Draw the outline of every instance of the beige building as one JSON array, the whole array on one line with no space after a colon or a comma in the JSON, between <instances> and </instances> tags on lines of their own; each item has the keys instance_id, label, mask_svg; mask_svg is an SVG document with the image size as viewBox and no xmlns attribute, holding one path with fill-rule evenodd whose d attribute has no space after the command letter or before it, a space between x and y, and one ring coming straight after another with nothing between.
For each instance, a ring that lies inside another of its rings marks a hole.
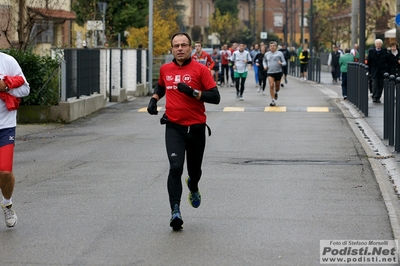
<instances>
[{"instance_id":1,"label":"beige building","mask_svg":"<svg viewBox=\"0 0 400 266\"><path fill-rule=\"evenodd\" d=\"M53 47L63 48L71 46L71 29L72 21L76 19L75 15L71 10L71 0L26 0L22 1L16 0L0 0L0 44L1 48L7 48L11 46L16 47L24 46L25 47L32 47L38 54L48 54ZM18 34L19 30L24 32L21 36L26 36L26 38L19 38ZM24 23L18 24L19 19ZM22 30L21 26L25 27Z\"/></svg>"},{"instance_id":2,"label":"beige building","mask_svg":"<svg viewBox=\"0 0 400 266\"><path fill-rule=\"evenodd\" d=\"M215 11L215 1L211 0L182 0L182 4L186 6L184 24L187 28L187 32L191 35L193 39L209 44L219 44L219 40L215 37L213 33L208 30L208 28L210 25L210 20ZM245 26L250 26L250 16L251 12L250 7L250 0L241 0L238 5L239 13L239 19Z\"/></svg>"}]
</instances>

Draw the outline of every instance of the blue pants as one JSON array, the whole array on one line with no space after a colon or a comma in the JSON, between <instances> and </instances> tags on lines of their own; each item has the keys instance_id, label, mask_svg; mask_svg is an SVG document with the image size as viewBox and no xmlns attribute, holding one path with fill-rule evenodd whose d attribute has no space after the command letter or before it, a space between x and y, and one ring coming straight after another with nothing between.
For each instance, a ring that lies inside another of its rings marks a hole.
<instances>
[{"instance_id":1,"label":"blue pants","mask_svg":"<svg viewBox=\"0 0 400 266\"><path fill-rule=\"evenodd\" d=\"M255 80L257 85L259 84L259 74L258 76L259 69L259 65L258 67L255 63L253 66L255 76Z\"/></svg>"},{"instance_id":2,"label":"blue pants","mask_svg":"<svg viewBox=\"0 0 400 266\"><path fill-rule=\"evenodd\" d=\"M343 72L342 75L342 85L341 83L342 89L342 95L343 97L347 97L347 72Z\"/></svg>"}]
</instances>

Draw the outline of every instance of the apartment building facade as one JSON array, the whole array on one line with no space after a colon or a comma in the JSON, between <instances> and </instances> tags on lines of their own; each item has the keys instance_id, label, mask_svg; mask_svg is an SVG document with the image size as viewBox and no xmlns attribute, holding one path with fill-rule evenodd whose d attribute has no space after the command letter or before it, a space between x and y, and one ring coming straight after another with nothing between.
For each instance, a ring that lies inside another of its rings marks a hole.
<instances>
[{"instance_id":1,"label":"apartment building facade","mask_svg":"<svg viewBox=\"0 0 400 266\"><path fill-rule=\"evenodd\" d=\"M21 45L21 37L18 36L18 32L24 30L23 34L29 37L23 40L30 43L27 47L32 48L37 54L48 54L51 49L55 47L64 48L71 47L71 25L76 18L75 14L71 11L71 0L20 0L0 0L0 48L7 48L11 46L18 47Z\"/></svg>"}]
</instances>

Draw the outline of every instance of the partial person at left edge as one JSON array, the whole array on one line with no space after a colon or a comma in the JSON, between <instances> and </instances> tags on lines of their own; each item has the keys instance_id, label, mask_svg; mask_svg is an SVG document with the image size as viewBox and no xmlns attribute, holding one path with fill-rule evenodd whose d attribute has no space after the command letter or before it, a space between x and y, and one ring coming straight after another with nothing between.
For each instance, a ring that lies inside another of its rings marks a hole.
<instances>
[{"instance_id":1,"label":"partial person at left edge","mask_svg":"<svg viewBox=\"0 0 400 266\"><path fill-rule=\"evenodd\" d=\"M185 33L175 33L171 39L171 50L174 57L172 62L161 66L159 79L147 109L148 113L152 115L158 114L157 101L165 95L166 99L165 112L160 122L166 126L165 133L165 141L169 165L169 171L167 183L171 213L170 225L174 231L182 229L183 221L181 214L180 205L182 190L182 177L186 155L187 170L188 174L186 181L189 191L189 202L192 207L197 208L201 205L201 196L198 185L202 174L202 164L206 141L206 129L211 136L211 130L206 123L205 103L220 104L220 93L208 67L191 58L191 37Z\"/></svg>"},{"instance_id":2,"label":"partial person at left edge","mask_svg":"<svg viewBox=\"0 0 400 266\"><path fill-rule=\"evenodd\" d=\"M6 226L9 227L14 227L17 222L17 217L16 213L13 209L12 200L12 195L15 183L15 178L13 172L13 163L17 118L17 110L19 106L21 97L29 96L30 89L29 85L17 61L11 56L0 52L0 126L0 189L2 193L2 199L0 204L4 213Z\"/></svg>"}]
</instances>

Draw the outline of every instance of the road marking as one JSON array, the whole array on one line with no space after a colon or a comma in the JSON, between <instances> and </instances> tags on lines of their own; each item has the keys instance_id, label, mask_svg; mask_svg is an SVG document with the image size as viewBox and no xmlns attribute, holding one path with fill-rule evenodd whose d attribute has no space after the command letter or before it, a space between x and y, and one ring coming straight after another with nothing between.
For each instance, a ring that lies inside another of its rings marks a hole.
<instances>
[{"instance_id":1,"label":"road marking","mask_svg":"<svg viewBox=\"0 0 400 266\"><path fill-rule=\"evenodd\" d=\"M246 107L226 107L222 110L225 112L244 112L245 108Z\"/></svg>"},{"instance_id":2,"label":"road marking","mask_svg":"<svg viewBox=\"0 0 400 266\"><path fill-rule=\"evenodd\" d=\"M329 108L327 107L307 107L307 112L329 112Z\"/></svg>"},{"instance_id":3,"label":"road marking","mask_svg":"<svg viewBox=\"0 0 400 266\"><path fill-rule=\"evenodd\" d=\"M222 112L220 111L227 112L308 112L312 112L316 113L318 112L322 112L326 113L331 111L329 107L297 107L275 106L269 106L263 107L259 106L261 107L226 107L208 108L207 112ZM137 112L143 113L147 113L147 107L139 108ZM159 111L165 111L165 108L163 106L156 109Z\"/></svg>"},{"instance_id":4,"label":"road marking","mask_svg":"<svg viewBox=\"0 0 400 266\"><path fill-rule=\"evenodd\" d=\"M265 106L264 112L286 112L286 107L276 106L267 106L266 108Z\"/></svg>"},{"instance_id":5,"label":"road marking","mask_svg":"<svg viewBox=\"0 0 400 266\"><path fill-rule=\"evenodd\" d=\"M147 112L147 107L142 107L144 108L141 108L137 111L140 112ZM164 107L157 107L157 110L159 111Z\"/></svg>"}]
</instances>

